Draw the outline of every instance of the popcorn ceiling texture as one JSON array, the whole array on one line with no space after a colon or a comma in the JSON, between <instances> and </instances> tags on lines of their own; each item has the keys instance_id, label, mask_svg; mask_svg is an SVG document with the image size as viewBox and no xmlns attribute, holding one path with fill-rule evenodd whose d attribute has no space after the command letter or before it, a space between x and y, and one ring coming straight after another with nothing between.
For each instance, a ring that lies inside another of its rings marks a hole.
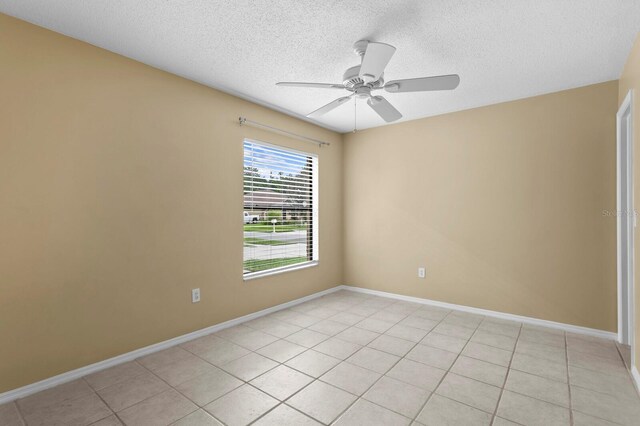
<instances>
[{"instance_id":1,"label":"popcorn ceiling texture","mask_svg":"<svg viewBox=\"0 0 640 426\"><path fill-rule=\"evenodd\" d=\"M463 78L459 88L453 92L384 95L410 120L618 79L634 40L640 20L640 2L633 0L604 1L598 0L481 1L465 2L411 0L295 1L217 1L205 0L157 2L152 0L95 2L80 0L0 0L0 11L134 59L155 67L257 102L299 118L347 92L328 90L275 87L277 81L341 82L342 73L360 60L352 52L352 42L362 39L386 42L399 48L387 68L386 80L456 73ZM344 133L353 129L353 106L351 102L327 114L318 124ZM386 124L360 100L357 126L362 129Z\"/></svg>"}]
</instances>

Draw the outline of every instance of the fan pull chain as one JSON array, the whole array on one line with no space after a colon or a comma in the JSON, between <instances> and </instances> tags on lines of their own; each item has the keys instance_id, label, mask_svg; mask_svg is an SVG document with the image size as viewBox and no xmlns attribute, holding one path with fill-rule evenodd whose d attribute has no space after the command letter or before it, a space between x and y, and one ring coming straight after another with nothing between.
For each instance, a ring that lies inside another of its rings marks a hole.
<instances>
[{"instance_id":1,"label":"fan pull chain","mask_svg":"<svg viewBox=\"0 0 640 426\"><path fill-rule=\"evenodd\" d=\"M353 133L356 133L357 131L357 97L354 97L354 128Z\"/></svg>"}]
</instances>

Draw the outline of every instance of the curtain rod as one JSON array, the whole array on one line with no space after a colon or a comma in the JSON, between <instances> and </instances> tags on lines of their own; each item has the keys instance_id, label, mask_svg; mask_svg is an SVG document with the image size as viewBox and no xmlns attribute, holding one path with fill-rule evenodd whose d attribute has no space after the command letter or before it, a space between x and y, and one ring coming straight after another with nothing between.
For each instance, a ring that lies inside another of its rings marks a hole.
<instances>
[{"instance_id":1,"label":"curtain rod","mask_svg":"<svg viewBox=\"0 0 640 426\"><path fill-rule=\"evenodd\" d=\"M270 131L293 137L303 141L310 142L316 144L320 147L324 145L329 146L331 143L311 138L294 133L274 127L264 124L250 120L245 117L239 116L239 126L248 125L254 127L265 129Z\"/></svg>"}]
</instances>

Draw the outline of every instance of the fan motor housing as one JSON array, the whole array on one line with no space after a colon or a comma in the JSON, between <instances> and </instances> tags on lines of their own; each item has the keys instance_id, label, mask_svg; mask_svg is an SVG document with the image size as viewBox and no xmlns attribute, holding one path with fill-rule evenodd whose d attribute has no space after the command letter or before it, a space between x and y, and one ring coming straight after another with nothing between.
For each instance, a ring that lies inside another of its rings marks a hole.
<instances>
[{"instance_id":1,"label":"fan motor housing","mask_svg":"<svg viewBox=\"0 0 640 426\"><path fill-rule=\"evenodd\" d=\"M371 82L366 83L359 75L360 69L360 65L349 68L346 70L343 76L343 84L348 91L357 92L358 89L366 87L370 90L374 88L380 87L384 84L383 75L378 80Z\"/></svg>"}]
</instances>

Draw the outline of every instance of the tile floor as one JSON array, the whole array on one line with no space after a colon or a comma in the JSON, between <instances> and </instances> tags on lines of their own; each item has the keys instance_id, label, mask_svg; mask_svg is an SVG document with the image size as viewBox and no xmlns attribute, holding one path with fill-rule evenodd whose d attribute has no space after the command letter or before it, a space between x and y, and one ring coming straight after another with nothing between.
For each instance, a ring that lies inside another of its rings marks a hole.
<instances>
[{"instance_id":1,"label":"tile floor","mask_svg":"<svg viewBox=\"0 0 640 426\"><path fill-rule=\"evenodd\" d=\"M346 291L341 291L118 366L1 406L0 425L183 425L407 425L640 425L640 401L614 342L460 312Z\"/></svg>"}]
</instances>

